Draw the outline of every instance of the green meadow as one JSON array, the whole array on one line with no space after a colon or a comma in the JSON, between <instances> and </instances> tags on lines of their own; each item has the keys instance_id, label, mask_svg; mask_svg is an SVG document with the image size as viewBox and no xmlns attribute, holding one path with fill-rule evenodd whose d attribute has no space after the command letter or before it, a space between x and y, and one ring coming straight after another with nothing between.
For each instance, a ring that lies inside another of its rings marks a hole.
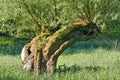
<instances>
[{"instance_id":1,"label":"green meadow","mask_svg":"<svg viewBox=\"0 0 120 80\"><path fill-rule=\"evenodd\" d=\"M98 42L94 42L96 41L94 40L83 42L77 43L68 48L59 58L57 68L55 73L51 76L50 76L45 73L41 75L37 76L34 75L34 73L24 73L22 69L22 65L20 57L20 52L23 46L24 45L20 45L23 44L29 40L27 40L21 39L23 40L18 39L18 41L24 41L17 45L14 44L1 45L2 47L0 47L0 80L120 80L120 51L113 48L110 48L109 45L105 44L107 46L102 45L98 45ZM67 68L61 68L64 70L59 70L59 66L62 65L63 65ZM9 43L8 39L3 42L7 42ZM15 40L17 39L12 38ZM2 42L1 40L1 44L2 44ZM67 69L70 68L69 70ZM2 38L4 37L0 37ZM5 36L4 38L6 38ZM75 67L75 71L74 69Z\"/></svg>"}]
</instances>

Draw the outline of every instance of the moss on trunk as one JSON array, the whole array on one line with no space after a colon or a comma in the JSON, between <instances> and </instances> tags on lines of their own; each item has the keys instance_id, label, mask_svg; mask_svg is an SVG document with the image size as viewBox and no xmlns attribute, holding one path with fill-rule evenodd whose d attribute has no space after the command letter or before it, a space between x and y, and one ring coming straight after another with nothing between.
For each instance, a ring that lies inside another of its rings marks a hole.
<instances>
[{"instance_id":1,"label":"moss on trunk","mask_svg":"<svg viewBox=\"0 0 120 80\"><path fill-rule=\"evenodd\" d=\"M36 74L38 74L42 71L44 71L50 74L52 74L54 72L57 62L58 57L62 54L63 51L71 45L78 41L85 41L96 37L100 31L99 30L96 24L95 24L91 22L90 23L74 25L69 26L65 29L61 29L57 31L53 34L48 36L47 34L48 37L44 36L39 36L35 37L29 44L31 45L29 52L30 51L29 55L27 57L26 62L23 63L27 63L28 60L32 58L34 58L34 66L33 68ZM42 40L42 38L43 37L47 40Z\"/></svg>"}]
</instances>

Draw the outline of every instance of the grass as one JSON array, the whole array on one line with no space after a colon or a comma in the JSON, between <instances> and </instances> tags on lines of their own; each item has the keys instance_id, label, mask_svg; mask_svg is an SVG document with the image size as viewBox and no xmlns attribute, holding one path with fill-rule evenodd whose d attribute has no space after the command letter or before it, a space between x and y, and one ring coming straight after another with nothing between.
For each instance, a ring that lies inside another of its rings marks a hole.
<instances>
[{"instance_id":1,"label":"grass","mask_svg":"<svg viewBox=\"0 0 120 80\"><path fill-rule=\"evenodd\" d=\"M73 45L69 48L60 56L58 60L57 71L55 74L50 77L46 74L38 75L40 76L35 76L34 73L27 73L29 74L23 73L21 60L20 59L20 52L26 40L22 39L24 40L18 39L17 43L21 42L21 44L17 44L17 46L14 42L17 40L14 38L11 38L15 41L11 42L10 38L11 39L10 37L6 38L7 37L0 37L0 80L120 80L120 75L119 77L120 71L120 52L119 50L111 49L109 45L106 44L102 45L96 41L90 41L78 43ZM63 68L64 70L63 71L59 71L59 66L65 64L66 69L64 68ZM3 42L7 42L11 44L6 44ZM75 67L78 70L74 71L74 69ZM68 69L69 67L69 71ZM73 67L74 65L74 68Z\"/></svg>"},{"instance_id":2,"label":"grass","mask_svg":"<svg viewBox=\"0 0 120 80\"><path fill-rule=\"evenodd\" d=\"M32 73L27 74L23 73L22 68L21 60L19 55L11 56L13 55L5 55L1 54L0 57L0 80L120 80L120 75L119 77L120 71L120 52L118 51L111 50L107 50L100 48L90 51L88 50L73 54L68 54L67 52L67 56L65 52L60 56L58 61L58 65L62 65L63 64L67 65L67 67L70 67L75 64L80 68L79 70L73 73L74 72L70 71L63 73L61 71L60 75L57 71L52 77L50 77L45 74L38 76L36 76ZM96 71L95 68L98 67L98 68Z\"/></svg>"}]
</instances>

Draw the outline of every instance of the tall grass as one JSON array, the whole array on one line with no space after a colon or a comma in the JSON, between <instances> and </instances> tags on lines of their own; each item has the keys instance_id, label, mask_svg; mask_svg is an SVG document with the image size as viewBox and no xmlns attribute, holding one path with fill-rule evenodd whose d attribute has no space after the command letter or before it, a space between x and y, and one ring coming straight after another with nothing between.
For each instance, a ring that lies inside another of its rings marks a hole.
<instances>
[{"instance_id":1,"label":"tall grass","mask_svg":"<svg viewBox=\"0 0 120 80\"><path fill-rule=\"evenodd\" d=\"M70 67L75 64L81 69L79 69L75 72L74 72L71 70L64 73L62 71L60 74L57 72L53 75L50 77L46 74L41 74L43 75L36 76L32 73L27 73L29 74L23 73L22 69L22 65L19 54L15 56L9 55L5 55L0 54L0 80L120 80L120 75L119 77L120 71L120 53L119 51L111 50L106 50L102 48L97 48L99 49L88 50L84 50L78 53L74 54L73 52L73 54L63 55L66 54L65 52L61 55L58 61L58 66L61 65L65 64L68 67Z\"/></svg>"},{"instance_id":2,"label":"tall grass","mask_svg":"<svg viewBox=\"0 0 120 80\"><path fill-rule=\"evenodd\" d=\"M110 45L105 43L102 43L101 45L101 41L96 39L94 40L86 41L78 43L75 44L70 47L59 57L58 62L57 68L55 74L51 76L49 76L45 73L38 76L35 76L33 72L25 74L22 69L22 64L20 58L20 53L23 46L27 41L26 40L22 40L20 39L21 43L20 41L21 44L4 44L4 45L2 44L6 41L10 42L9 38L8 40L4 39L4 42L2 38L1 37L0 46L0 80L120 80L120 75L119 77L120 71L120 51L115 49L112 49ZM64 64L66 67L66 69L62 68L64 69L64 72L59 70L59 66ZM73 65L75 65L76 71L73 70ZM17 40L14 40L13 43L15 42ZM69 70L67 69L70 68ZM18 41L19 43L19 40Z\"/></svg>"}]
</instances>

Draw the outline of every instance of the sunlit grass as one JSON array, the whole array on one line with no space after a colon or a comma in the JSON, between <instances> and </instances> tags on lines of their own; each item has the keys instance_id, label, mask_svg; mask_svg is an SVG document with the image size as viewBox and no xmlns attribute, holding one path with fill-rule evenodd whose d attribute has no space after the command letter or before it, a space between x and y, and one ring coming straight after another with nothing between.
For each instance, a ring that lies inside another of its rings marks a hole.
<instances>
[{"instance_id":1,"label":"sunlit grass","mask_svg":"<svg viewBox=\"0 0 120 80\"><path fill-rule=\"evenodd\" d=\"M36 76L32 73L27 74L23 73L22 68L22 64L20 58L20 56L18 55L12 56L14 55L6 55L0 54L0 80L120 80L120 75L119 77L120 71L120 53L119 51L111 50L107 50L100 48L97 49L89 50L82 50L82 51L78 53L68 54L68 53L66 54L65 52L59 57L58 64L59 65L65 64L68 67L70 67L75 64L81 68L81 69L76 72L72 73L71 71L64 73L59 74L57 71L52 77L49 77L45 74L38 76ZM91 70L95 68L96 67L100 67L97 71Z\"/></svg>"},{"instance_id":2,"label":"sunlit grass","mask_svg":"<svg viewBox=\"0 0 120 80\"><path fill-rule=\"evenodd\" d=\"M111 50L107 50L100 48L97 49L89 50L90 49L86 50L81 50L81 52L72 54L67 53L67 54L66 56L64 52L63 55L59 57L58 63L60 64L64 64L63 62L65 62L62 60L66 59L65 64L69 64L67 65L79 64L81 66L91 66L89 65L97 66L95 65L99 66L103 66L104 64L104 67L111 66L109 65L113 66L115 66L110 64L112 64L116 62L116 61L120 61L120 52L119 51ZM62 63L60 63L61 61Z\"/></svg>"},{"instance_id":3,"label":"sunlit grass","mask_svg":"<svg viewBox=\"0 0 120 80\"><path fill-rule=\"evenodd\" d=\"M117 51L113 49L111 49L109 45L104 43L104 45L95 40L93 41L89 41L85 42L77 43L73 45L69 48L59 57L58 61L57 70L60 64L61 65L65 64L67 68L70 67L74 66L72 65L76 65L81 69L79 69L75 72L71 71L71 70L64 73L65 72L58 73L60 72L56 72L53 76L50 77L46 75L48 74L44 74L37 76L35 76L34 73L27 73L29 74L23 73L21 60L20 59L20 53L23 46L24 42L20 42L23 44L14 44L16 40L17 39L12 40L14 39L3 37L1 37L0 40L0 80L120 80L119 73L120 75L120 51ZM4 43L6 41L11 43L9 45ZM20 41L24 41L25 40L21 40L20 38ZM10 41L13 40L13 42ZM19 40L17 41L19 42Z\"/></svg>"}]
</instances>

